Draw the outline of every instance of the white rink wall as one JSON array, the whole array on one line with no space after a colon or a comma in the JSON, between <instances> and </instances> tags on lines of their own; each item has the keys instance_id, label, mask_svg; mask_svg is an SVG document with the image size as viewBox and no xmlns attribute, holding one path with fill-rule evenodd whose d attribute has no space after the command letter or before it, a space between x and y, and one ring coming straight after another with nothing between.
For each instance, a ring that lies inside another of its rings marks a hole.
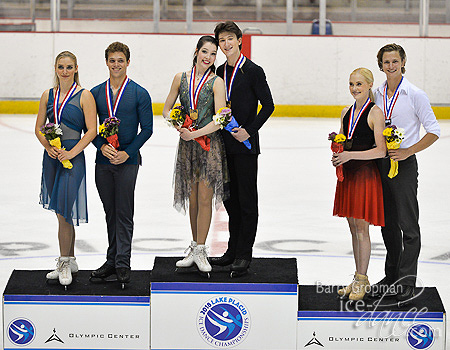
<instances>
[{"instance_id":1,"label":"white rink wall","mask_svg":"<svg viewBox=\"0 0 450 350\"><path fill-rule=\"evenodd\" d=\"M352 99L347 89L349 73L355 68L363 66L371 69L375 77L375 87L383 82L384 74L378 70L376 59L377 50L385 44L394 42L403 46L407 52L406 76L411 82L426 91L433 105L449 105L450 91L447 86L450 76L448 65L450 58L450 38L373 37L305 36L252 36L252 60L263 67L277 105L343 105L351 103ZM108 75L104 60L104 50L112 41L122 41L131 48L131 60L128 76L149 90L154 103L164 103L175 73L190 68L195 45L200 35L146 34L58 33L0 33L0 34L3 58L0 70L2 81L0 85L0 99L7 100L27 99L38 100L43 91L52 85L54 57L61 51L70 50L77 56L82 87L90 88L105 80ZM218 64L224 62L223 53L218 54Z\"/></svg>"}]
</instances>

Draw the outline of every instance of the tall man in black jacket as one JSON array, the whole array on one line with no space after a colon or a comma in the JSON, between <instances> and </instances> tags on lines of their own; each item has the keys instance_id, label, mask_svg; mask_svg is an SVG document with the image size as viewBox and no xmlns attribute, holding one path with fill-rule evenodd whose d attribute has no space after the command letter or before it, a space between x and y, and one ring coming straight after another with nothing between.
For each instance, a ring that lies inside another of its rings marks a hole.
<instances>
[{"instance_id":1,"label":"tall man in black jacket","mask_svg":"<svg viewBox=\"0 0 450 350\"><path fill-rule=\"evenodd\" d=\"M274 111L274 106L271 94L263 69L241 54L242 40L242 32L233 21L219 23L215 28L214 32L221 50L226 56L227 62L217 68L217 75L223 78L226 85L227 101L230 105L233 115L241 127L233 129L234 133L226 131L222 133L225 145L230 176L230 197L224 204L229 216L229 230L230 236L227 250L222 257L210 258L210 264L224 266L231 264L231 276L238 276L246 273L252 258L252 250L256 234L258 218L257 171L257 159L260 152L258 131ZM244 144L244 140L250 140L251 149L247 148ZM262 108L258 114L258 101L262 104Z\"/></svg>"}]
</instances>

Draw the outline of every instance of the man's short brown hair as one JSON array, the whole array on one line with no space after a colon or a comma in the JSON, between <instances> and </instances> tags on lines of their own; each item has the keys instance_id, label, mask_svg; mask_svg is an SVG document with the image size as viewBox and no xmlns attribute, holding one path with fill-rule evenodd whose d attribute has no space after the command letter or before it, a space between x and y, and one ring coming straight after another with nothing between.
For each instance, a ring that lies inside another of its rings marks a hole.
<instances>
[{"instance_id":1,"label":"man's short brown hair","mask_svg":"<svg viewBox=\"0 0 450 350\"><path fill-rule=\"evenodd\" d=\"M122 52L125 56L127 61L131 60L130 59L130 51L127 45L124 44L120 42L113 42L106 48L105 53L105 59L108 60L108 55L111 53L118 52Z\"/></svg>"}]
</instances>

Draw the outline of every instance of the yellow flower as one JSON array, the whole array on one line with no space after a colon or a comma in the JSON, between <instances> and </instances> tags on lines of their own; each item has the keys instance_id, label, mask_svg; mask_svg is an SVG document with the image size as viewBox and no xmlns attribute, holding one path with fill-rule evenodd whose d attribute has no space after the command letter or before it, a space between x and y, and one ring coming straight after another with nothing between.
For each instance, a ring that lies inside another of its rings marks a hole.
<instances>
[{"instance_id":1,"label":"yellow flower","mask_svg":"<svg viewBox=\"0 0 450 350\"><path fill-rule=\"evenodd\" d=\"M59 137L56 138L51 140L49 140L50 145L59 149L61 149L61 141ZM74 168L73 167L72 163L68 160L63 160L62 163L64 168L70 169Z\"/></svg>"},{"instance_id":2,"label":"yellow flower","mask_svg":"<svg viewBox=\"0 0 450 350\"><path fill-rule=\"evenodd\" d=\"M392 128L387 128L383 130L383 136L388 137L390 137L392 134Z\"/></svg>"},{"instance_id":3,"label":"yellow flower","mask_svg":"<svg viewBox=\"0 0 450 350\"><path fill-rule=\"evenodd\" d=\"M345 135L341 134L337 134L335 137L334 142L339 143L341 143L345 141L346 139Z\"/></svg>"},{"instance_id":4,"label":"yellow flower","mask_svg":"<svg viewBox=\"0 0 450 350\"><path fill-rule=\"evenodd\" d=\"M99 133L101 134L106 128L104 124L100 124L99 127Z\"/></svg>"},{"instance_id":5,"label":"yellow flower","mask_svg":"<svg viewBox=\"0 0 450 350\"><path fill-rule=\"evenodd\" d=\"M50 145L59 149L61 149L61 141L59 137L51 140L49 140Z\"/></svg>"},{"instance_id":6,"label":"yellow flower","mask_svg":"<svg viewBox=\"0 0 450 350\"><path fill-rule=\"evenodd\" d=\"M182 112L178 109L172 109L169 116L171 120L176 120L180 117L181 113Z\"/></svg>"}]
</instances>

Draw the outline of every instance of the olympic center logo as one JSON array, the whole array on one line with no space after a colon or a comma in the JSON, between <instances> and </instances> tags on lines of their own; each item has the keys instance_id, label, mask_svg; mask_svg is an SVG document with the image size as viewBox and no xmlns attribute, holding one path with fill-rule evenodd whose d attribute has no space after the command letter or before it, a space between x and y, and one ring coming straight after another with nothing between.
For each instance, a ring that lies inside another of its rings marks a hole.
<instances>
[{"instance_id":1,"label":"olympic center logo","mask_svg":"<svg viewBox=\"0 0 450 350\"><path fill-rule=\"evenodd\" d=\"M239 300L233 297L225 296L216 296L205 302L199 311L197 317L197 328L200 335L204 341L213 346L219 348L228 348L236 346L244 341L250 330L251 320L248 308Z\"/></svg>"},{"instance_id":2,"label":"olympic center logo","mask_svg":"<svg viewBox=\"0 0 450 350\"><path fill-rule=\"evenodd\" d=\"M33 341L35 337L35 327L33 323L29 320L25 318L18 318L10 322L8 326L8 337L11 342L17 345L22 346L27 345Z\"/></svg>"},{"instance_id":3,"label":"olympic center logo","mask_svg":"<svg viewBox=\"0 0 450 350\"><path fill-rule=\"evenodd\" d=\"M432 327L427 324L413 324L408 330L406 334L406 339L409 346L414 349L423 350L430 348L434 342L434 331Z\"/></svg>"}]
</instances>

